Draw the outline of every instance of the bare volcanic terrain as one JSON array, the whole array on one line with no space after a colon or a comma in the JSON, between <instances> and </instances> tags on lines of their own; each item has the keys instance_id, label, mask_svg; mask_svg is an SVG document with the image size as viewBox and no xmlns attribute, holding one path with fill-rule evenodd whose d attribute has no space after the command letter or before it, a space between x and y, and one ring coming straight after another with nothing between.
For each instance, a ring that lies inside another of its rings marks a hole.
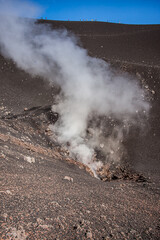
<instances>
[{"instance_id":1,"label":"bare volcanic terrain","mask_svg":"<svg viewBox=\"0 0 160 240\"><path fill-rule=\"evenodd\" d=\"M99 179L94 177L93 173L89 167L71 157L68 149L59 143L54 133L50 130L49 125L57 122L60 114L51 110L51 106L56 103L60 88L56 85L51 86L48 82L37 76L32 76L16 66L15 62L1 54L0 59L0 239L12 239L27 240L44 239L67 240L92 239L98 240L123 239L131 240L136 239L160 239L160 44L160 25L128 25L98 22L70 22L39 20L37 24L50 24L52 29L66 29L77 36L79 45L88 51L89 56L100 58L109 63L115 72L131 76L137 79L144 88L147 94L147 99L151 107L144 128L140 131L133 127L123 142L127 154L121 166L115 167L109 167L101 170L98 174Z\"/></svg>"}]
</instances>

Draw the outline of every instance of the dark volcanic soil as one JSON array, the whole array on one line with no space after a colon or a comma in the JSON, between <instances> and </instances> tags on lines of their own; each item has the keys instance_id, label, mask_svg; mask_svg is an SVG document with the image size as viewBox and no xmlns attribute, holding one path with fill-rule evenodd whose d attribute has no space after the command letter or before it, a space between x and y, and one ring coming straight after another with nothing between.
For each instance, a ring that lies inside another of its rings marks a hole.
<instances>
[{"instance_id":1,"label":"dark volcanic soil","mask_svg":"<svg viewBox=\"0 0 160 240\"><path fill-rule=\"evenodd\" d=\"M160 26L135 26L94 22L67 22L43 21L43 23L50 23L55 28L65 28L75 33L80 39L81 45L88 49L89 55L103 58L120 71L128 72L136 76L146 87L150 95L149 100L152 106L147 127L147 131L140 135L132 131L125 143L128 153L127 161L135 172L141 173L148 181L141 181L129 180L101 181L91 176L90 170L85 166L69 158L68 153L56 141L47 126L57 120L57 115L51 112L49 106L54 103L55 95L58 91L55 87L51 87L41 79L33 78L23 71L17 68L13 62L0 56L0 160L0 196L0 239L69 239L109 239L160 239L160 233L160 152L160 44Z\"/></svg>"}]
</instances>

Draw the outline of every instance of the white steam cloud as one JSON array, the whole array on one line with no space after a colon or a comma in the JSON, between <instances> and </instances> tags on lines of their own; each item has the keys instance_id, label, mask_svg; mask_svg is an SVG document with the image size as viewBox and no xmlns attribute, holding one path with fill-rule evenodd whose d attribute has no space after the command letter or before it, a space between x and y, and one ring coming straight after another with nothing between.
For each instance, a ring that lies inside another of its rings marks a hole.
<instances>
[{"instance_id":1,"label":"white steam cloud","mask_svg":"<svg viewBox=\"0 0 160 240\"><path fill-rule=\"evenodd\" d=\"M2 16L6 16L7 15L11 17L15 16L15 17L19 16L20 17L27 17L34 18L38 17L42 10L40 6L35 4L30 1L20 0L0 0L0 13Z\"/></svg>"},{"instance_id":2,"label":"white steam cloud","mask_svg":"<svg viewBox=\"0 0 160 240\"><path fill-rule=\"evenodd\" d=\"M149 105L145 100L145 93L137 81L125 76L120 76L113 72L108 64L102 60L88 56L87 51L79 47L74 36L69 35L67 31L63 31L51 30L49 26L41 25L30 19L24 19L14 16L9 11L9 15L3 14L0 18L0 48L2 54L14 60L18 67L33 75L38 75L49 81L52 84L57 83L61 88L61 94L58 99L58 104L53 106L52 110L59 113L59 120L51 128L57 135L59 142L67 146L70 151L70 155L75 157L77 160L89 165L94 173L98 167L102 166L101 159L95 161L95 150L103 152L103 163L110 161L118 161L122 158L124 151L122 142L125 135L128 131L130 124L136 124L137 120L139 121L140 113L149 111Z\"/></svg>"}]
</instances>

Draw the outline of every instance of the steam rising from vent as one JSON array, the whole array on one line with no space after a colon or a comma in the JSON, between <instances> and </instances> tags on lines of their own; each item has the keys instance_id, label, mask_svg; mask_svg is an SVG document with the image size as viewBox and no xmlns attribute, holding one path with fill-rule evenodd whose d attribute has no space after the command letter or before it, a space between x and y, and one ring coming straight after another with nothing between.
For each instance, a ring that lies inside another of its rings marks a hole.
<instances>
[{"instance_id":1,"label":"steam rising from vent","mask_svg":"<svg viewBox=\"0 0 160 240\"><path fill-rule=\"evenodd\" d=\"M0 48L2 54L14 60L18 67L33 75L38 75L49 81L52 84L58 84L61 88L61 93L57 98L57 105L53 105L52 110L59 113L60 117L56 124L50 128L56 133L59 142L68 147L70 151L70 155L91 167L94 173L105 162L111 162L120 161L124 153L123 140L127 134L131 125L139 124L140 120L144 117L144 112L148 113L149 105L145 100L145 93L136 80L125 76L120 76L113 72L109 65L101 59L93 58L87 55L87 51L78 46L76 38L64 30L51 30L49 26L45 26L40 24L36 24L34 20L21 18L13 16L3 15L0 22ZM95 160L96 153L101 152L103 156L103 163L99 156L99 160Z\"/></svg>"}]
</instances>

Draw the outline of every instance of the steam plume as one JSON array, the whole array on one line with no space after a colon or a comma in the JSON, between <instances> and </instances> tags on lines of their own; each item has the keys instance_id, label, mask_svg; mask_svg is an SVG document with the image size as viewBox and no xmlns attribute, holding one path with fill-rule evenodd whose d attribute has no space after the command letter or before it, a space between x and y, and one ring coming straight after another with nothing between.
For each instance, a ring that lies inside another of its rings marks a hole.
<instances>
[{"instance_id":1,"label":"steam plume","mask_svg":"<svg viewBox=\"0 0 160 240\"><path fill-rule=\"evenodd\" d=\"M75 37L70 35L64 30L51 30L49 26L45 26L40 24L36 24L34 20L30 19L23 19L12 15L2 14L0 24L0 48L2 54L14 60L18 67L33 75L38 75L49 81L52 84L57 83L61 88L61 94L58 100L58 104L53 106L52 110L59 113L60 118L55 125L50 127L57 135L59 142L65 145L67 144L72 156L91 167L94 172L102 165L101 161L94 161L95 149L103 152L104 157L104 162L109 161L120 161L124 151L122 143L125 135L128 132L130 124L136 124L137 120L143 112L149 111L149 105L145 100L145 93L137 81L125 76L115 74L107 63L100 59L94 58L87 55L87 51L79 47Z\"/></svg>"}]
</instances>

